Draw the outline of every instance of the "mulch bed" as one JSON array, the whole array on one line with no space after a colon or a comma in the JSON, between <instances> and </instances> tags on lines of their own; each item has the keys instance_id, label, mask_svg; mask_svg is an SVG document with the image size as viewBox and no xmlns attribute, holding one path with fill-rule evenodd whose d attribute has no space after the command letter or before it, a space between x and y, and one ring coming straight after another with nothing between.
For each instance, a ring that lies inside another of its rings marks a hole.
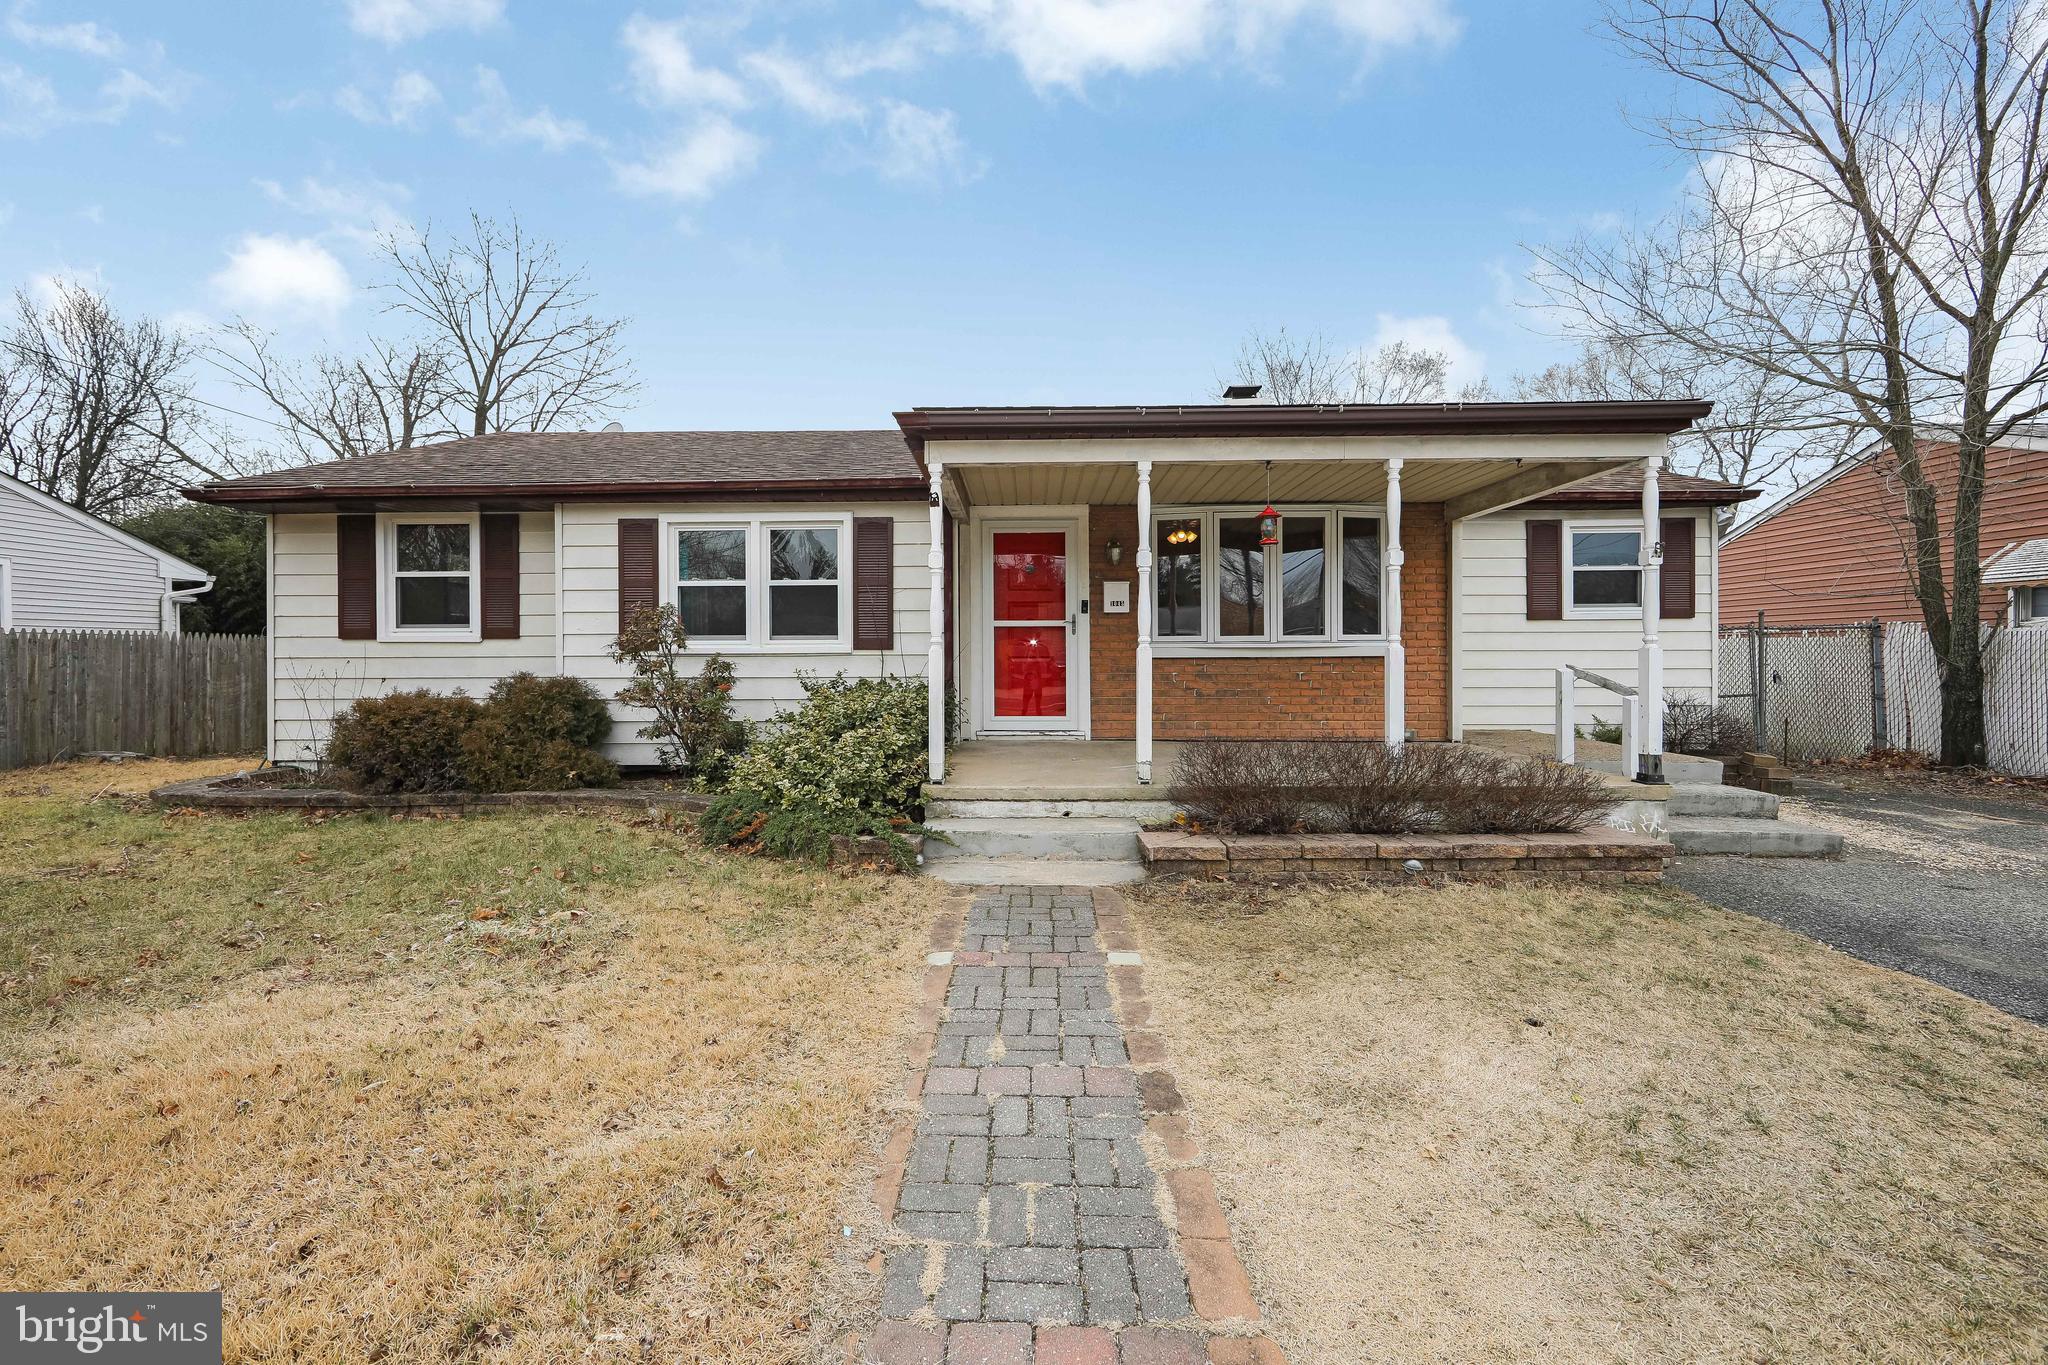
<instances>
[{"instance_id":1,"label":"mulch bed","mask_svg":"<svg viewBox=\"0 0 2048 1365\"><path fill-rule=\"evenodd\" d=\"M298 769L264 768L157 787L150 796L158 805L171 808L234 811L452 811L501 808L642 809L653 807L697 812L705 808L712 798L670 779L655 777L629 779L612 788L543 792L480 793L466 792L383 794L358 793L322 784L318 776Z\"/></svg>"}]
</instances>

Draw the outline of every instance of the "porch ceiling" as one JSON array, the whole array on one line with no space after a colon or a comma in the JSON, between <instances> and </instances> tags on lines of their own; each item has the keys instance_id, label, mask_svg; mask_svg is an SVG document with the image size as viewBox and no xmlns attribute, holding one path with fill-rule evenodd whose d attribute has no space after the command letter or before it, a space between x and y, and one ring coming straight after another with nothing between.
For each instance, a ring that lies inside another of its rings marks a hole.
<instances>
[{"instance_id":1,"label":"porch ceiling","mask_svg":"<svg viewBox=\"0 0 2048 1365\"><path fill-rule=\"evenodd\" d=\"M1048 464L954 465L948 471L973 506L1135 504L1136 474L1133 464ZM1154 461L1151 492L1155 506L1263 502L1267 496L1265 471L1261 461L1181 463ZM1375 461L1274 461L1270 496L1278 503L1333 502L1376 504L1385 498L1385 464ZM1402 483L1404 502L1438 502L1494 484L1541 463L1536 461L1463 459L1439 461L1410 457L1404 463ZM1588 461L1587 472L1630 464L1630 459Z\"/></svg>"}]
</instances>

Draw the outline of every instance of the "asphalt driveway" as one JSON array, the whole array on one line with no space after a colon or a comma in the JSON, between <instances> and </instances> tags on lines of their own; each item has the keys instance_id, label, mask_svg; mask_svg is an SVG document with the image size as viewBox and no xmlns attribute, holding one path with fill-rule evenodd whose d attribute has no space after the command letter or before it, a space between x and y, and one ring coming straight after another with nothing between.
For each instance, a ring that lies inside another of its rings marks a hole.
<instances>
[{"instance_id":1,"label":"asphalt driveway","mask_svg":"<svg viewBox=\"0 0 2048 1365\"><path fill-rule=\"evenodd\" d=\"M1779 923L1862 959L1923 977L2034 1022L2048 1025L2048 804L1872 777L1805 789L1785 802L1783 817L1834 829L1846 837L1841 860L1714 857L1681 857L1671 871L1671 882L1718 905Z\"/></svg>"}]
</instances>

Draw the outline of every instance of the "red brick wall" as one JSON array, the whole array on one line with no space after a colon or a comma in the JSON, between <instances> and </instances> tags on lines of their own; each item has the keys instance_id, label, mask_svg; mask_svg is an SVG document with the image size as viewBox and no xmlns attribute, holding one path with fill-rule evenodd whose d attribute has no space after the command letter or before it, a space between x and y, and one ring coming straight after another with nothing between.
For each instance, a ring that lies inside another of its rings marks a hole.
<instances>
[{"instance_id":1,"label":"red brick wall","mask_svg":"<svg viewBox=\"0 0 2048 1365\"><path fill-rule=\"evenodd\" d=\"M1160 658L1154 662L1155 738L1383 738L1384 659L1298 656L1254 658ZM1136 611L1149 605L1136 600L1136 515L1132 506L1091 507L1089 531L1092 735L1101 739L1126 739L1134 736ZM1408 655L1407 723L1420 739L1448 737L1448 531L1440 504L1412 504L1403 508L1404 580L1404 641ZM1135 612L1118 616L1101 613L1103 581L1129 581ZM1110 566L1105 548L1112 537L1124 546L1123 563Z\"/></svg>"}]
</instances>

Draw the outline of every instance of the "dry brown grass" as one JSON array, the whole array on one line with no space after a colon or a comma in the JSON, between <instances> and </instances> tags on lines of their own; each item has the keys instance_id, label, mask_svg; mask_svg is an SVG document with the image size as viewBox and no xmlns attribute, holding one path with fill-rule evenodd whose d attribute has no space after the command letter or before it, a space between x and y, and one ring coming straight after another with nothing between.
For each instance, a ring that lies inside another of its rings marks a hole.
<instances>
[{"instance_id":1,"label":"dry brown grass","mask_svg":"<svg viewBox=\"0 0 2048 1365\"><path fill-rule=\"evenodd\" d=\"M1854 961L1785 931L1669 892L1580 889L1272 890L1160 886L1135 898L1155 1009L1263 1300L1295 1361L2042 1361L2048 1338L2048 1032L1935 987Z\"/></svg>"},{"instance_id":2,"label":"dry brown grass","mask_svg":"<svg viewBox=\"0 0 2048 1365\"><path fill-rule=\"evenodd\" d=\"M165 764L16 774L0 791L0 928L31 926L0 941L7 1074L0 1106L0 1282L17 1288L222 1288L229 1360L776 1361L805 1360L842 1326L817 1296L841 1247L839 1207L867 1172L881 1096L897 1082L923 936L941 893L925 882L855 878L701 852L669 831L599 817L525 814L446 820L170 817L100 793L111 775L142 788L206 766ZM48 979L122 960L127 978L49 994ZM262 949L215 942L221 923L259 927ZM154 906L148 945L136 953L139 914Z\"/></svg>"}]
</instances>

